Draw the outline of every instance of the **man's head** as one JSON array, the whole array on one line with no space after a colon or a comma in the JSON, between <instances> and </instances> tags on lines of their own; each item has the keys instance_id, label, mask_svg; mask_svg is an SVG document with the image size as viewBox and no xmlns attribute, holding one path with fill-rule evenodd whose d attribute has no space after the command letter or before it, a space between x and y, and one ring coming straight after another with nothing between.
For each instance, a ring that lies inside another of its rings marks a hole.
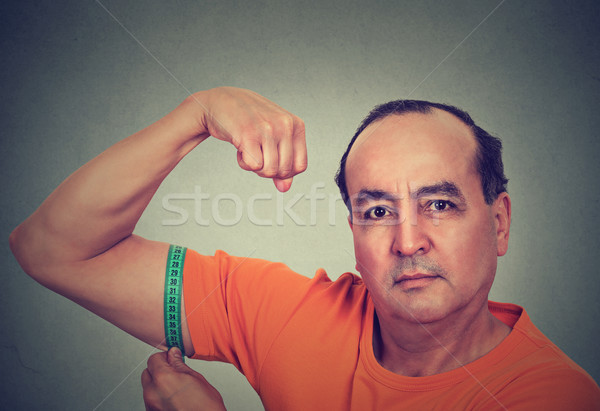
<instances>
[{"instance_id":1,"label":"man's head","mask_svg":"<svg viewBox=\"0 0 600 411\"><path fill-rule=\"evenodd\" d=\"M501 141L476 125L468 113L453 106L421 100L396 100L376 106L360 124L341 159L339 168L334 179L340 190L342 198L351 212L350 204L346 182L345 168L348 155L359 135L371 124L391 115L400 115L410 113L430 114L434 109L443 110L455 116L470 128L477 141L476 164L480 175L482 188L486 203L491 204L499 194L506 191L508 180L504 174L503 164L501 155L502 149Z\"/></svg>"},{"instance_id":2,"label":"man's head","mask_svg":"<svg viewBox=\"0 0 600 411\"><path fill-rule=\"evenodd\" d=\"M499 141L475 126L466 114L448 106L437 107L432 103L404 102L405 110L398 114L398 104L380 106L363 122L344 157L338 180L351 213L349 220L353 233L357 266L371 294L379 316L421 322L434 322L467 312L474 313L487 309L487 297L495 275L497 258L507 251L510 217L510 199L505 189L506 179L503 175Z\"/></svg>"}]
</instances>

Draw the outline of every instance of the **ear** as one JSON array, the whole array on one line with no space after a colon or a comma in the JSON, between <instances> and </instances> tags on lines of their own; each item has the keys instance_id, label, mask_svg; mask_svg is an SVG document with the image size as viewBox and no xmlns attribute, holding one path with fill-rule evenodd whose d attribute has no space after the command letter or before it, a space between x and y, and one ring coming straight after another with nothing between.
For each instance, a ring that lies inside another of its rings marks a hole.
<instances>
[{"instance_id":1,"label":"ear","mask_svg":"<svg viewBox=\"0 0 600 411\"><path fill-rule=\"evenodd\" d=\"M505 255L508 249L508 243L510 230L511 216L511 200L508 194L505 192L500 194L494 202L493 209L496 226L497 246L497 255L501 256Z\"/></svg>"}]
</instances>

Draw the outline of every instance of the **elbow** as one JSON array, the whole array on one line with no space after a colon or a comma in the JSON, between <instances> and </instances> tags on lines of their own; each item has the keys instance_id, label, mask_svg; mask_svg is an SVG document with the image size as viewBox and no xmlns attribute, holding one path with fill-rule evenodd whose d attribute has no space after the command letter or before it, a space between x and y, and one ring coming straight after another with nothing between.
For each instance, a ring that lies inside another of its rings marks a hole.
<instances>
[{"instance_id":1,"label":"elbow","mask_svg":"<svg viewBox=\"0 0 600 411\"><path fill-rule=\"evenodd\" d=\"M9 246L17 261L25 273L41 285L54 291L60 293L61 281L65 279L66 266L61 260L56 258L56 239L48 234L43 228L36 224L32 224L30 220L26 220L14 229L9 236Z\"/></svg>"},{"instance_id":2,"label":"elbow","mask_svg":"<svg viewBox=\"0 0 600 411\"><path fill-rule=\"evenodd\" d=\"M9 246L11 251L23 269L27 272L27 262L25 248L23 238L23 229L22 224L14 229L10 234L9 239Z\"/></svg>"},{"instance_id":3,"label":"elbow","mask_svg":"<svg viewBox=\"0 0 600 411\"><path fill-rule=\"evenodd\" d=\"M33 278L40 282L38 276L40 270L35 268L40 266L36 260L36 254L38 257L41 253L35 251L36 245L34 239L30 238L27 227L25 226L26 221L15 228L11 233L9 237L9 246L11 251L19 264L26 273Z\"/></svg>"},{"instance_id":4,"label":"elbow","mask_svg":"<svg viewBox=\"0 0 600 411\"><path fill-rule=\"evenodd\" d=\"M20 246L20 238L19 234L21 226L18 226L10 233L9 238L9 245L10 249L14 256L18 259L19 252Z\"/></svg>"}]
</instances>

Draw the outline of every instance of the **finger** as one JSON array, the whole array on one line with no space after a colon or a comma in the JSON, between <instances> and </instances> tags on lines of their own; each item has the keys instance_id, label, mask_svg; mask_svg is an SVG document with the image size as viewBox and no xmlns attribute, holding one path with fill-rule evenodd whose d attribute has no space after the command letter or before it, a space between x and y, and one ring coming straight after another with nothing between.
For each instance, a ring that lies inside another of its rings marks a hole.
<instances>
[{"instance_id":1,"label":"finger","mask_svg":"<svg viewBox=\"0 0 600 411\"><path fill-rule=\"evenodd\" d=\"M168 367L167 356L167 352L160 352L152 355L148 358L147 363L147 369L151 375L162 368Z\"/></svg>"},{"instance_id":2,"label":"finger","mask_svg":"<svg viewBox=\"0 0 600 411\"><path fill-rule=\"evenodd\" d=\"M300 118L296 118L294 129L294 134L292 139L293 155L293 171L294 175L301 173L306 170L307 166L307 151L305 135L305 128L304 123Z\"/></svg>"},{"instance_id":3,"label":"finger","mask_svg":"<svg viewBox=\"0 0 600 411\"><path fill-rule=\"evenodd\" d=\"M172 347L168 350L167 355L168 364L173 365L178 362L179 362L183 363L183 359L181 351L178 347Z\"/></svg>"},{"instance_id":4,"label":"finger","mask_svg":"<svg viewBox=\"0 0 600 411\"><path fill-rule=\"evenodd\" d=\"M181 372L187 372L191 370L184 362L180 349L176 347L173 347L168 351L167 356L168 364L172 367Z\"/></svg>"},{"instance_id":5,"label":"finger","mask_svg":"<svg viewBox=\"0 0 600 411\"><path fill-rule=\"evenodd\" d=\"M158 410L160 405L160 396L159 396L155 386L151 375L147 368L142 373L141 377L143 392L143 398L145 406L147 411L151 411Z\"/></svg>"},{"instance_id":6,"label":"finger","mask_svg":"<svg viewBox=\"0 0 600 411\"><path fill-rule=\"evenodd\" d=\"M238 163L240 167L247 171L258 171L262 169L264 164L263 154L260 145L259 141L256 139L246 139L242 145L238 149Z\"/></svg>"},{"instance_id":7,"label":"finger","mask_svg":"<svg viewBox=\"0 0 600 411\"><path fill-rule=\"evenodd\" d=\"M292 139L290 137L282 139L279 143L278 148L278 171L277 178L282 179L289 178L293 176L293 157L294 153L293 152Z\"/></svg>"},{"instance_id":8,"label":"finger","mask_svg":"<svg viewBox=\"0 0 600 411\"><path fill-rule=\"evenodd\" d=\"M163 409L161 406L162 401L160 396L157 391L153 388L144 388L143 393L143 400L145 405L146 411L157 411Z\"/></svg>"},{"instance_id":9,"label":"finger","mask_svg":"<svg viewBox=\"0 0 600 411\"><path fill-rule=\"evenodd\" d=\"M278 150L277 146L274 141L271 137L266 137L268 138L263 139L262 145L263 167L259 171L255 172L262 177L272 178L277 177L279 168L279 159Z\"/></svg>"},{"instance_id":10,"label":"finger","mask_svg":"<svg viewBox=\"0 0 600 411\"><path fill-rule=\"evenodd\" d=\"M239 166L243 169L247 171L253 171L244 161L243 159L243 155L241 151L237 151L237 161Z\"/></svg>"},{"instance_id":11,"label":"finger","mask_svg":"<svg viewBox=\"0 0 600 411\"><path fill-rule=\"evenodd\" d=\"M151 375L147 368L145 369L144 369L141 375L141 381L143 389L145 389L149 388L152 383L153 380Z\"/></svg>"},{"instance_id":12,"label":"finger","mask_svg":"<svg viewBox=\"0 0 600 411\"><path fill-rule=\"evenodd\" d=\"M273 181L276 187L280 192L284 192L288 191L292 184L293 168L293 148L291 138L288 137L281 140L278 146L278 172L277 177L273 178Z\"/></svg>"},{"instance_id":13,"label":"finger","mask_svg":"<svg viewBox=\"0 0 600 411\"><path fill-rule=\"evenodd\" d=\"M194 370L185 363L181 352L178 348L173 347L168 351L167 356L168 362L171 368L180 373L185 373L197 377L199 376L203 378L198 372Z\"/></svg>"}]
</instances>

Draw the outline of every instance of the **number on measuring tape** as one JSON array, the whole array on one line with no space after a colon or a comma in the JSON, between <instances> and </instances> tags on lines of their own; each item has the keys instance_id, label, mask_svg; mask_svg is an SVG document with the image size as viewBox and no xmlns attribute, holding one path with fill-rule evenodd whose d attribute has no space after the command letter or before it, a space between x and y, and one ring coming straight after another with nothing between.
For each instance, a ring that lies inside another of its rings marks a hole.
<instances>
[{"instance_id":1,"label":"number on measuring tape","mask_svg":"<svg viewBox=\"0 0 600 411\"><path fill-rule=\"evenodd\" d=\"M164 303L165 337L166 344L168 348L177 347L184 353L184 349L182 337L181 325L182 279L186 248L175 245L170 245L167 260L165 284Z\"/></svg>"}]
</instances>

